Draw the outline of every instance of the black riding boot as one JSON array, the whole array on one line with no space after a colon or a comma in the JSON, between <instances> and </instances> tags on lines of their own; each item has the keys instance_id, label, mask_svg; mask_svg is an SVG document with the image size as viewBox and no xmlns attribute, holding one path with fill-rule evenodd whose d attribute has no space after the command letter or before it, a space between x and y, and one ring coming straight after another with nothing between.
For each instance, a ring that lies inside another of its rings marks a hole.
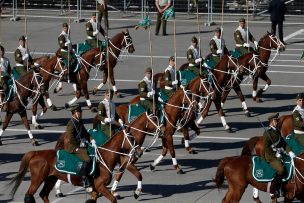
<instances>
[{"instance_id":1,"label":"black riding boot","mask_svg":"<svg viewBox=\"0 0 304 203\"><path fill-rule=\"evenodd\" d=\"M79 172L79 175L82 176L83 182L83 187L86 188L90 187L91 186L91 182L89 176L89 166L90 166L89 162L83 162L82 166Z\"/></svg>"},{"instance_id":2,"label":"black riding boot","mask_svg":"<svg viewBox=\"0 0 304 203\"><path fill-rule=\"evenodd\" d=\"M271 192L274 192L275 197L278 198L281 196L281 189L283 176L281 175L276 175L273 181L273 184L271 188L272 189Z\"/></svg>"}]
</instances>

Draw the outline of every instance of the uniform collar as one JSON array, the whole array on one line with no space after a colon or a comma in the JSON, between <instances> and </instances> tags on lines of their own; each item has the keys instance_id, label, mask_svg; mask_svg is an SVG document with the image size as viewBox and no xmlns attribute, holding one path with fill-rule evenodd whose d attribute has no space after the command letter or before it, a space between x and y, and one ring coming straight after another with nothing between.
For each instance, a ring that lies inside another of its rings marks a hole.
<instances>
[{"instance_id":1,"label":"uniform collar","mask_svg":"<svg viewBox=\"0 0 304 203\"><path fill-rule=\"evenodd\" d=\"M151 82L151 80L149 80L146 76L142 79L147 82Z\"/></svg>"}]
</instances>

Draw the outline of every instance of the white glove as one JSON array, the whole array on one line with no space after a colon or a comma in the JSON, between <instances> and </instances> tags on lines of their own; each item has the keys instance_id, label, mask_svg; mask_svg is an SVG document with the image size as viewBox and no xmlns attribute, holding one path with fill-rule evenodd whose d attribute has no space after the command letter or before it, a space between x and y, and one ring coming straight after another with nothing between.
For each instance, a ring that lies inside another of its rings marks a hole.
<instances>
[{"instance_id":1,"label":"white glove","mask_svg":"<svg viewBox=\"0 0 304 203\"><path fill-rule=\"evenodd\" d=\"M147 97L150 97L154 95L155 93L155 91L153 90L147 93Z\"/></svg>"},{"instance_id":2,"label":"white glove","mask_svg":"<svg viewBox=\"0 0 304 203\"><path fill-rule=\"evenodd\" d=\"M98 35L99 31L97 30L93 32L94 37L95 36Z\"/></svg>"},{"instance_id":3,"label":"white glove","mask_svg":"<svg viewBox=\"0 0 304 203\"><path fill-rule=\"evenodd\" d=\"M258 47L258 42L256 41L254 41L255 46L256 50Z\"/></svg>"},{"instance_id":4,"label":"white glove","mask_svg":"<svg viewBox=\"0 0 304 203\"><path fill-rule=\"evenodd\" d=\"M104 121L105 123L109 123L112 122L112 119L110 118L105 118Z\"/></svg>"},{"instance_id":5,"label":"white glove","mask_svg":"<svg viewBox=\"0 0 304 203\"><path fill-rule=\"evenodd\" d=\"M200 63L202 60L202 58L199 58L195 60L195 63Z\"/></svg>"},{"instance_id":6,"label":"white glove","mask_svg":"<svg viewBox=\"0 0 304 203\"><path fill-rule=\"evenodd\" d=\"M178 80L174 80L173 82L172 80L172 85L177 85L178 84Z\"/></svg>"},{"instance_id":7,"label":"white glove","mask_svg":"<svg viewBox=\"0 0 304 203\"><path fill-rule=\"evenodd\" d=\"M37 68L41 67L40 66L40 64L36 63L34 63L34 66Z\"/></svg>"},{"instance_id":8,"label":"white glove","mask_svg":"<svg viewBox=\"0 0 304 203\"><path fill-rule=\"evenodd\" d=\"M248 48L249 47L250 47L249 43L244 43L243 46Z\"/></svg>"},{"instance_id":9,"label":"white glove","mask_svg":"<svg viewBox=\"0 0 304 203\"><path fill-rule=\"evenodd\" d=\"M91 141L92 146L95 148L97 148L96 142L93 138Z\"/></svg>"},{"instance_id":10,"label":"white glove","mask_svg":"<svg viewBox=\"0 0 304 203\"><path fill-rule=\"evenodd\" d=\"M24 60L30 56L28 54L24 54L22 58L22 60Z\"/></svg>"},{"instance_id":11,"label":"white glove","mask_svg":"<svg viewBox=\"0 0 304 203\"><path fill-rule=\"evenodd\" d=\"M292 159L296 158L296 154L295 156L294 152L290 151L289 154L290 158Z\"/></svg>"},{"instance_id":12,"label":"white glove","mask_svg":"<svg viewBox=\"0 0 304 203\"><path fill-rule=\"evenodd\" d=\"M222 54L222 49L219 49L215 52L218 54Z\"/></svg>"},{"instance_id":13,"label":"white glove","mask_svg":"<svg viewBox=\"0 0 304 203\"><path fill-rule=\"evenodd\" d=\"M123 121L119 118L118 120L119 124L123 127L124 125Z\"/></svg>"},{"instance_id":14,"label":"white glove","mask_svg":"<svg viewBox=\"0 0 304 203\"><path fill-rule=\"evenodd\" d=\"M65 46L67 46L71 43L69 39L65 44Z\"/></svg>"}]
</instances>

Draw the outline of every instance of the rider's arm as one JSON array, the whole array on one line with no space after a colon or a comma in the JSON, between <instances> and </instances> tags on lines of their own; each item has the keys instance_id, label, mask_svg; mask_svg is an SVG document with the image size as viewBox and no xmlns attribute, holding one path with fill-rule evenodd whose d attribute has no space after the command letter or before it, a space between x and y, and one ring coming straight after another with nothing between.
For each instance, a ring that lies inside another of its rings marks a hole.
<instances>
[{"instance_id":1,"label":"rider's arm","mask_svg":"<svg viewBox=\"0 0 304 203\"><path fill-rule=\"evenodd\" d=\"M165 76L164 74L165 80L165 86L173 87L172 86L172 80L170 72L168 71L169 70L165 71Z\"/></svg>"},{"instance_id":2,"label":"rider's arm","mask_svg":"<svg viewBox=\"0 0 304 203\"><path fill-rule=\"evenodd\" d=\"M106 111L105 106L101 101L98 106L98 113L100 117L100 120L104 123L106 122L104 121L106 117Z\"/></svg>"},{"instance_id":3,"label":"rider's arm","mask_svg":"<svg viewBox=\"0 0 304 203\"><path fill-rule=\"evenodd\" d=\"M293 123L295 128L298 128L304 130L304 123L302 118L300 114L297 110L295 110L292 115L293 117Z\"/></svg>"},{"instance_id":4,"label":"rider's arm","mask_svg":"<svg viewBox=\"0 0 304 203\"><path fill-rule=\"evenodd\" d=\"M23 61L21 51L18 49L16 50L14 56L15 54L15 59L16 63L23 64Z\"/></svg>"},{"instance_id":5,"label":"rider's arm","mask_svg":"<svg viewBox=\"0 0 304 203\"><path fill-rule=\"evenodd\" d=\"M234 37L236 44L238 44L243 45L245 43L244 39L243 39L241 34L239 30L236 30L234 33Z\"/></svg>"},{"instance_id":6,"label":"rider's arm","mask_svg":"<svg viewBox=\"0 0 304 203\"><path fill-rule=\"evenodd\" d=\"M86 34L91 37L94 37L93 32L93 28L91 23L89 22L87 22L86 25Z\"/></svg>"},{"instance_id":7,"label":"rider's arm","mask_svg":"<svg viewBox=\"0 0 304 203\"><path fill-rule=\"evenodd\" d=\"M70 121L67 125L67 126L65 134L66 142L68 144L64 144L64 147L66 151L70 153L74 152L75 149L79 147L77 144L77 142L74 136L74 127L72 122Z\"/></svg>"},{"instance_id":8,"label":"rider's arm","mask_svg":"<svg viewBox=\"0 0 304 203\"><path fill-rule=\"evenodd\" d=\"M251 35L250 31L248 31L249 35L248 38L249 36L249 41L253 42L256 41L252 34Z\"/></svg>"},{"instance_id":9,"label":"rider's arm","mask_svg":"<svg viewBox=\"0 0 304 203\"><path fill-rule=\"evenodd\" d=\"M147 98L148 96L147 95L148 91L146 83L143 81L140 83L139 82L138 88L139 94L141 98Z\"/></svg>"},{"instance_id":10,"label":"rider's arm","mask_svg":"<svg viewBox=\"0 0 304 203\"><path fill-rule=\"evenodd\" d=\"M272 141L270 140L271 132L268 130L266 130L263 135L263 139L264 147L263 145L264 151L264 153L265 159L268 154L270 157L274 153L271 146L272 145Z\"/></svg>"},{"instance_id":11,"label":"rider's arm","mask_svg":"<svg viewBox=\"0 0 304 203\"><path fill-rule=\"evenodd\" d=\"M211 53L217 55L217 51L218 49L216 44L214 40L212 39L209 44L210 49Z\"/></svg>"},{"instance_id":12,"label":"rider's arm","mask_svg":"<svg viewBox=\"0 0 304 203\"><path fill-rule=\"evenodd\" d=\"M165 11L167 9L171 6L171 0L168 0L168 2L166 6L165 6L163 10Z\"/></svg>"},{"instance_id":13,"label":"rider's arm","mask_svg":"<svg viewBox=\"0 0 304 203\"><path fill-rule=\"evenodd\" d=\"M10 75L12 73L12 69L9 61L8 62L7 73Z\"/></svg>"},{"instance_id":14,"label":"rider's arm","mask_svg":"<svg viewBox=\"0 0 304 203\"><path fill-rule=\"evenodd\" d=\"M66 41L64 36L62 35L61 34L58 38L58 43L60 48L63 49L67 49L67 46L65 45Z\"/></svg>"},{"instance_id":15,"label":"rider's arm","mask_svg":"<svg viewBox=\"0 0 304 203\"><path fill-rule=\"evenodd\" d=\"M188 49L187 51L187 55L188 63L193 64L195 64L195 60L191 49Z\"/></svg>"}]
</instances>

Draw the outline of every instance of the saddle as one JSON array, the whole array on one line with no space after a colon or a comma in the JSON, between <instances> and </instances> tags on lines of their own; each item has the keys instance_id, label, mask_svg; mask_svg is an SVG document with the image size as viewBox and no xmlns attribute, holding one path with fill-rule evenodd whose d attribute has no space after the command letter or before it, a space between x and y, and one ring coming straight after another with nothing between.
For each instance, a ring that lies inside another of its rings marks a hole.
<instances>
[{"instance_id":1,"label":"saddle","mask_svg":"<svg viewBox=\"0 0 304 203\"><path fill-rule=\"evenodd\" d=\"M179 70L178 72L180 80L181 85L185 87L196 77L195 72L194 74L191 70L187 69L184 69L186 70Z\"/></svg>"},{"instance_id":2,"label":"saddle","mask_svg":"<svg viewBox=\"0 0 304 203\"><path fill-rule=\"evenodd\" d=\"M237 59L242 56L240 52L236 50L230 50L229 53L232 57Z\"/></svg>"},{"instance_id":3,"label":"saddle","mask_svg":"<svg viewBox=\"0 0 304 203\"><path fill-rule=\"evenodd\" d=\"M129 105L128 122L131 123L133 121L143 113L146 112L146 109L139 104L131 104ZM158 104L160 103L156 104L156 109L157 107L160 113L159 118L161 123L163 123L164 117L163 113L162 112L162 108L163 110L162 104Z\"/></svg>"}]
</instances>

